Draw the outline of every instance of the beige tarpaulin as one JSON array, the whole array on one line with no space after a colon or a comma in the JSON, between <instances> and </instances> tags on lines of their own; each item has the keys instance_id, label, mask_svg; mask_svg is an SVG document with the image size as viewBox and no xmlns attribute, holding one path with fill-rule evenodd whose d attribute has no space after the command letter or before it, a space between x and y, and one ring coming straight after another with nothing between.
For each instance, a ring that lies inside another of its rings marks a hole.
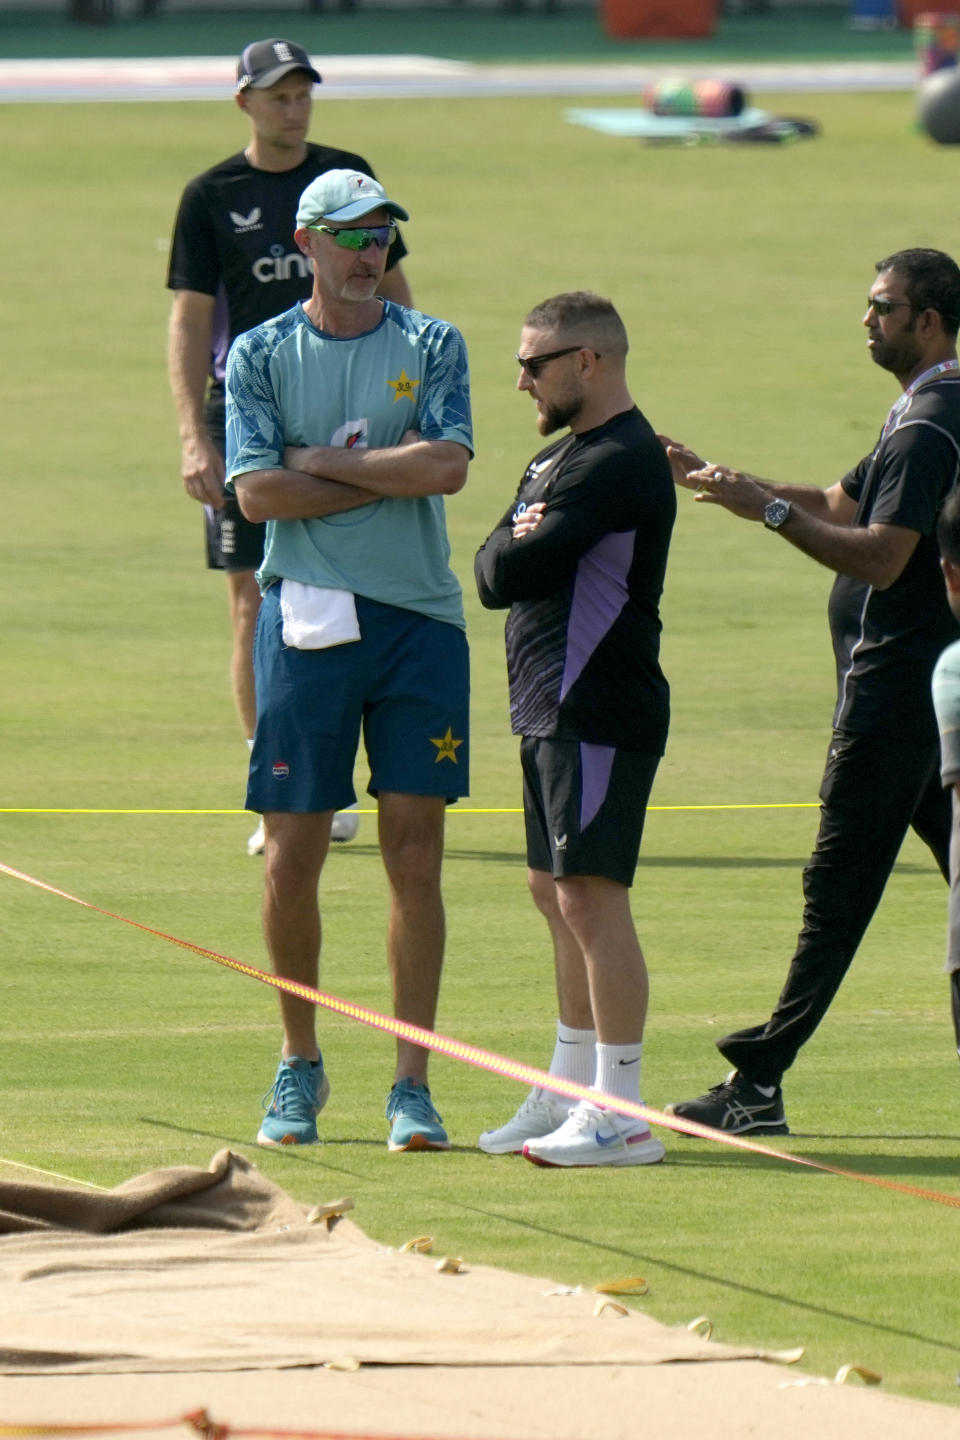
<instances>
[{"instance_id":1,"label":"beige tarpaulin","mask_svg":"<svg viewBox=\"0 0 960 1440\"><path fill-rule=\"evenodd\" d=\"M200 1405L223 1423L439 1436L610 1437L642 1435L667 1423L673 1440L807 1435L878 1440L960 1440L960 1413L849 1387L822 1387L786 1368L762 1362L763 1351L724 1346L611 1305L597 1314L597 1296L475 1265L437 1269L438 1257L379 1248L346 1218L330 1222L296 1204L245 1160L224 1150L205 1171L183 1167L139 1177L110 1192L84 1193L55 1187L0 1183L0 1304L0 1424L28 1420L166 1421Z\"/></svg>"}]
</instances>

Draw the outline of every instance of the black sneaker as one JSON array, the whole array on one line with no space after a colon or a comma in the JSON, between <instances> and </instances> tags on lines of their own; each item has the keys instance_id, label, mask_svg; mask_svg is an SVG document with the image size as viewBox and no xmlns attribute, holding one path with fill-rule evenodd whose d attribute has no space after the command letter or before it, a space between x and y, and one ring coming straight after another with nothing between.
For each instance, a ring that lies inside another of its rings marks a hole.
<instances>
[{"instance_id":1,"label":"black sneaker","mask_svg":"<svg viewBox=\"0 0 960 1440\"><path fill-rule=\"evenodd\" d=\"M672 1103L665 1106L666 1113L732 1134L745 1134L755 1131L762 1131L768 1134L789 1134L784 1112L781 1088L777 1085L769 1096L735 1070L730 1072L725 1081L695 1099Z\"/></svg>"}]
</instances>

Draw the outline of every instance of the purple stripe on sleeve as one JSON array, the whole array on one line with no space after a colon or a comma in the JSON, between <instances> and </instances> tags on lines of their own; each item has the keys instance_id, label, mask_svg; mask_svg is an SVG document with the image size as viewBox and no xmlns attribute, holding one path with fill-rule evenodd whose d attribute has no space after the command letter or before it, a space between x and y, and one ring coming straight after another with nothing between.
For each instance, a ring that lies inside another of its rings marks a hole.
<instances>
[{"instance_id":1,"label":"purple stripe on sleeve","mask_svg":"<svg viewBox=\"0 0 960 1440\"><path fill-rule=\"evenodd\" d=\"M622 611L628 598L627 575L633 559L635 531L609 533L581 560L578 566L568 624L567 647L560 697L561 702L579 678L591 657Z\"/></svg>"}]
</instances>

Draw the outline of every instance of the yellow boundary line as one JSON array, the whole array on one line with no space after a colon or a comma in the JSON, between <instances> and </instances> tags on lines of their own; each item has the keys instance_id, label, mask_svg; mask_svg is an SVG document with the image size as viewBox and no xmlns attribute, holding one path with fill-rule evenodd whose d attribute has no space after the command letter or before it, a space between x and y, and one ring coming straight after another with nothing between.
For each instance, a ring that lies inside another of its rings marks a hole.
<instances>
[{"instance_id":1,"label":"yellow boundary line","mask_svg":"<svg viewBox=\"0 0 960 1440\"><path fill-rule=\"evenodd\" d=\"M0 1156L0 1167L8 1167L30 1172L34 1174L105 1192L107 1188L96 1183L63 1174Z\"/></svg>"},{"instance_id":2,"label":"yellow boundary line","mask_svg":"<svg viewBox=\"0 0 960 1440\"><path fill-rule=\"evenodd\" d=\"M248 815L252 813L243 809L172 808L42 807L0 807L0 814L19 815L190 815L205 816ZM760 803L740 803L661 805L648 806L648 811L670 812L780 810L819 809L819 802L764 802ZM458 807L448 810L448 815L518 815L523 813L522 807ZM358 815L373 815L377 813L375 808L355 810Z\"/></svg>"}]
</instances>

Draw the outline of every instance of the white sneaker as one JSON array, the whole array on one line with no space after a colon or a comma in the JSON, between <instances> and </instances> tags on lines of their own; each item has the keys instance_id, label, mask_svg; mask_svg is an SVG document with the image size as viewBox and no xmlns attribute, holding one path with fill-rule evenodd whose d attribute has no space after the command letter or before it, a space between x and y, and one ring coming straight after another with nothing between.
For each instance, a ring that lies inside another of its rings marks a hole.
<instances>
[{"instance_id":1,"label":"white sneaker","mask_svg":"<svg viewBox=\"0 0 960 1440\"><path fill-rule=\"evenodd\" d=\"M518 1154L522 1152L526 1141L551 1134L562 1125L575 1103L539 1089L533 1089L513 1117L498 1129L486 1131L478 1139L478 1147L487 1154Z\"/></svg>"},{"instance_id":2,"label":"white sneaker","mask_svg":"<svg viewBox=\"0 0 960 1440\"><path fill-rule=\"evenodd\" d=\"M351 841L356 837L359 825L359 815L352 809L336 812L333 818L331 829L331 841L341 843Z\"/></svg>"},{"instance_id":3,"label":"white sneaker","mask_svg":"<svg viewBox=\"0 0 960 1440\"><path fill-rule=\"evenodd\" d=\"M665 1150L661 1142L653 1137L644 1122L600 1107L584 1100L573 1109L564 1123L552 1133L525 1143L522 1152L525 1158L538 1165L552 1167L621 1166L659 1163L664 1158Z\"/></svg>"},{"instance_id":4,"label":"white sneaker","mask_svg":"<svg viewBox=\"0 0 960 1440\"><path fill-rule=\"evenodd\" d=\"M265 837L263 821L262 818L257 828L247 841L247 850L248 856L254 857L263 853L265 845Z\"/></svg>"}]
</instances>

